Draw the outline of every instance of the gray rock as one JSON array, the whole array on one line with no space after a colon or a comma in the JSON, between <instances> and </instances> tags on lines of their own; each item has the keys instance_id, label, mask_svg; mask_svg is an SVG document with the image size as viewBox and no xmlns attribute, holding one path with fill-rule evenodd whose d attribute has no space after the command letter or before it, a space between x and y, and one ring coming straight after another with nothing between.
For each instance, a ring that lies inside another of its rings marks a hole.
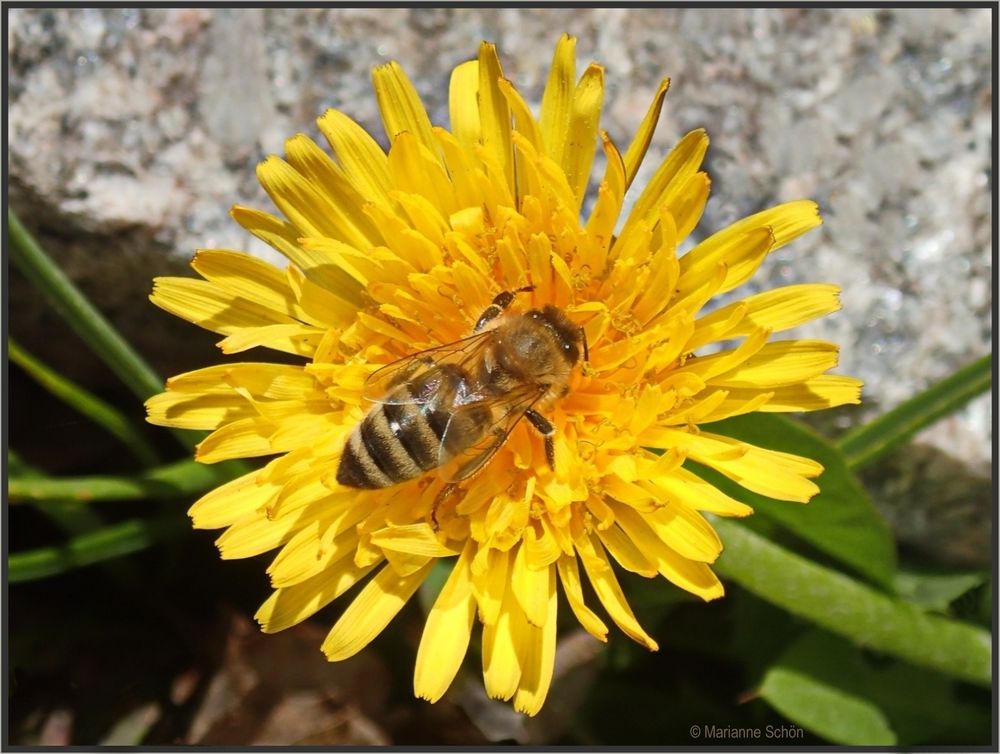
<instances>
[{"instance_id":1,"label":"gray rock","mask_svg":"<svg viewBox=\"0 0 1000 754\"><path fill-rule=\"evenodd\" d=\"M749 287L752 291L797 281L831 281L843 286L844 311L801 330L842 345L842 371L865 379L865 406L839 414L835 428L879 414L991 349L990 9L456 9L267 9L12 9L9 13L9 172L11 202L67 271L165 373L215 360L207 345L145 303L151 276L180 270L197 247L238 247L274 259L275 255L236 226L226 214L233 202L270 206L254 177L255 164L297 131L317 136L314 119L328 107L344 109L384 142L368 71L387 59L398 59L411 75L435 122L446 123L450 67L472 56L481 38L499 43L507 73L537 106L555 40L564 30L578 35L578 62L597 60L606 66L605 126L615 140L627 143L662 75L673 79L664 115L637 185L651 174L659 158L688 129L705 126L714 140L707 159L714 191L698 234L704 235L743 215L783 200L811 195L823 206L826 225L775 256ZM984 474L990 462L990 401L983 398L921 438ZM18 281L11 288L12 331L42 355L71 372L88 363L50 337L52 321L31 291Z\"/></svg>"}]
</instances>

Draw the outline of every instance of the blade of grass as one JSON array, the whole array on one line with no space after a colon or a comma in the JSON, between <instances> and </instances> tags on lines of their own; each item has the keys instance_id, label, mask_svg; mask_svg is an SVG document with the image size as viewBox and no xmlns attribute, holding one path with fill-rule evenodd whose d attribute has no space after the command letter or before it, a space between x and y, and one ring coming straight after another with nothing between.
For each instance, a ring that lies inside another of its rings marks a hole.
<instances>
[{"instance_id":1,"label":"blade of grass","mask_svg":"<svg viewBox=\"0 0 1000 754\"><path fill-rule=\"evenodd\" d=\"M133 519L73 538L63 545L39 548L10 554L8 558L8 577L10 584L41 579L59 574L76 568L101 562L142 550L156 542L186 530L185 519L176 513L149 519Z\"/></svg>"},{"instance_id":2,"label":"blade of grass","mask_svg":"<svg viewBox=\"0 0 1000 754\"><path fill-rule=\"evenodd\" d=\"M13 338L8 338L8 353L10 360L21 368L50 393L119 439L128 450L145 466L152 466L159 463L158 455L126 417L113 406L107 403L67 378L61 375L23 349Z\"/></svg>"},{"instance_id":3,"label":"blade of grass","mask_svg":"<svg viewBox=\"0 0 1000 754\"><path fill-rule=\"evenodd\" d=\"M141 401L162 391L164 382L131 346L52 261L22 224L12 210L8 209L7 216L10 258L20 271L36 286L46 299L67 323L112 370ZM173 433L187 449L193 448L203 433L173 429Z\"/></svg>"},{"instance_id":4,"label":"blade of grass","mask_svg":"<svg viewBox=\"0 0 1000 754\"><path fill-rule=\"evenodd\" d=\"M118 333L102 315L51 260L21 223L13 210L8 209L8 230L10 241L11 259L22 273L33 282L64 319L142 401L163 390L163 381Z\"/></svg>"},{"instance_id":5,"label":"blade of grass","mask_svg":"<svg viewBox=\"0 0 1000 754\"><path fill-rule=\"evenodd\" d=\"M34 508L47 517L60 529L70 536L80 536L100 529L105 525L105 521L99 512L91 506L81 505L78 501L62 499L51 499L43 501L35 501L31 503ZM24 462L13 450L7 449L7 465L8 481L16 476L22 479L44 479L45 475L38 469ZM139 586L136 574L124 567L125 563L110 561L100 565L117 584L130 587Z\"/></svg>"},{"instance_id":6,"label":"blade of grass","mask_svg":"<svg viewBox=\"0 0 1000 754\"><path fill-rule=\"evenodd\" d=\"M12 477L8 481L8 495L11 503L62 500L81 502L176 498L200 493L234 477L231 467L210 466L190 460L183 460L131 476L96 476L69 478L53 478L49 477L31 478Z\"/></svg>"},{"instance_id":7,"label":"blade of grass","mask_svg":"<svg viewBox=\"0 0 1000 754\"><path fill-rule=\"evenodd\" d=\"M761 598L855 643L987 688L991 685L991 635L978 627L922 612L917 606L887 596L870 587L782 548L737 522L716 517L713 523L725 543L725 551L715 565L717 571Z\"/></svg>"},{"instance_id":8,"label":"blade of grass","mask_svg":"<svg viewBox=\"0 0 1000 754\"><path fill-rule=\"evenodd\" d=\"M958 409L974 398L990 389L992 384L992 355L987 355L975 361L876 419L844 434L836 443L846 458L851 469L856 471L884 456L909 440L920 430Z\"/></svg>"},{"instance_id":9,"label":"blade of grass","mask_svg":"<svg viewBox=\"0 0 1000 754\"><path fill-rule=\"evenodd\" d=\"M69 501L53 496L44 501L37 501L32 504L42 513L48 517L61 529L70 535L78 535L100 528L105 523L97 512L74 501ZM44 481L46 477L41 471L26 463L12 449L7 450L8 501L13 502L10 493L10 487L16 477L20 482Z\"/></svg>"}]
</instances>

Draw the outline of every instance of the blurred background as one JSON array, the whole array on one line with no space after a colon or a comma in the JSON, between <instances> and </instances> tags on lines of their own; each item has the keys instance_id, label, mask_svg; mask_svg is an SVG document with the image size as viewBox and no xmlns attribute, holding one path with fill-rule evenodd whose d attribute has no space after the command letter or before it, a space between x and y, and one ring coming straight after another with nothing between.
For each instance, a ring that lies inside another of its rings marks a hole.
<instances>
[{"instance_id":1,"label":"blurred background","mask_svg":"<svg viewBox=\"0 0 1000 754\"><path fill-rule=\"evenodd\" d=\"M537 107L557 36L577 35L578 68L593 60L605 66L604 127L619 145L628 143L662 77L672 78L663 116L636 185L641 185L675 141L693 127L709 130L712 197L694 240L779 201L808 197L820 202L826 225L773 255L751 283L752 291L795 282L831 282L843 287L843 310L803 331L841 345L841 371L866 381L862 407L807 418L830 437L886 412L992 349L991 10L987 9L222 9L20 9L7 9L8 185L10 206L63 270L162 376L219 362L215 338L154 308L146 300L154 275L183 274L196 248L233 248L277 259L227 217L232 203L271 208L253 173L257 163L299 131L319 138L314 119L332 106L352 116L386 146L369 80L370 67L394 59L404 65L436 124L447 124L447 88L451 67L474 56L480 39L498 44L506 74ZM421 605L413 603L368 651L348 662L329 666L317 649L338 607L276 637L260 636L250 617L268 591L264 560L220 562L209 532L186 531L188 498L155 504L155 512L179 521L179 533L143 553L9 588L7 667L10 742L36 744L433 744L491 743L691 744L690 725L789 725L789 720L754 691L769 661L801 625L787 614L734 586L722 603L696 605L662 584L628 581L640 617L665 649L651 656L616 631L606 649L569 631L560 645L556 682L543 715L529 721L486 699L473 662L437 706L411 699L412 662L422 622ZM906 561L922 568L982 570L991 564L992 396L981 395L863 473L863 480ZM122 474L139 468L118 442L66 408L17 366L10 366L7 381L9 443L26 466L53 475ZM33 355L142 423L142 407L13 267L8 276L8 333ZM59 535L46 515L25 506L11 506L5 531L11 553L49 543ZM183 456L166 432L148 427L143 434L167 459ZM107 522L135 515L134 502L100 507ZM942 609L980 615L982 594ZM809 731L791 744L829 741Z\"/></svg>"}]
</instances>

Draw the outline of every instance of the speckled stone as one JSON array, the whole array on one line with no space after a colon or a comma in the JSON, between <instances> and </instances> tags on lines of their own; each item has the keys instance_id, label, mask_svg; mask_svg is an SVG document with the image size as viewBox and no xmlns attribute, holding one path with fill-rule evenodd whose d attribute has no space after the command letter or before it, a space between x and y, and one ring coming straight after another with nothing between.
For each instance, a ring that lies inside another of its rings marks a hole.
<instances>
[{"instance_id":1,"label":"speckled stone","mask_svg":"<svg viewBox=\"0 0 1000 754\"><path fill-rule=\"evenodd\" d=\"M619 144L629 140L662 76L673 79L663 118L636 184L640 186L672 144L689 129L706 126L713 140L707 161L714 191L696 237L702 237L743 215L784 200L812 196L824 210L825 226L775 254L743 293L794 282L829 281L842 286L844 311L802 329L803 334L840 343L842 371L865 379L865 406L835 415L832 430L881 413L991 348L990 9L430 9L270 9L13 9L8 12L10 199L67 271L165 373L213 360L206 339L192 339L145 302L151 276L179 270L198 247L241 248L274 260L276 256L227 218L232 203L271 206L253 176L256 163L298 131L319 138L314 119L330 106L345 110L385 143L369 80L370 67L394 58L405 65L435 122L447 123L447 82L452 66L473 56L481 38L498 43L508 75L537 106L555 41L564 30L578 36L578 64L597 59L606 69L605 127ZM923 434L920 440L956 457L977 474L989 473L991 401L986 396ZM17 279L11 289L12 329L66 369L84 362L47 336L53 320Z\"/></svg>"}]
</instances>

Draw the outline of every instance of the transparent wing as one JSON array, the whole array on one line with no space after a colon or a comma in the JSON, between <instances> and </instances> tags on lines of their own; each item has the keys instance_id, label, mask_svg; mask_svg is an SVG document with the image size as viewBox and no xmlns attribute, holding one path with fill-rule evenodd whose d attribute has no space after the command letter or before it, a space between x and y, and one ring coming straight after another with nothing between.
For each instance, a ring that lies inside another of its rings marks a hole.
<instances>
[{"instance_id":1,"label":"transparent wing","mask_svg":"<svg viewBox=\"0 0 1000 754\"><path fill-rule=\"evenodd\" d=\"M461 481L470 477L482 468L505 443L510 433L524 415L545 393L546 388L531 384L527 384L500 397L459 407L456 413L486 409L493 413L493 422L481 441L454 456L458 460L458 464L450 475L449 481ZM460 418L453 415L442 438L441 451L443 454L448 443L448 431Z\"/></svg>"},{"instance_id":2,"label":"transparent wing","mask_svg":"<svg viewBox=\"0 0 1000 754\"><path fill-rule=\"evenodd\" d=\"M417 352L390 363L373 372L367 379L363 389L363 397L369 401L389 404L412 403L424 404L434 402L445 405L458 400L469 402L479 399L474 395L442 395L442 388L452 387L454 370L449 371L448 366L453 365L466 370L477 361L481 352L493 336L490 330L453 342ZM394 392L400 385L409 385L411 389L400 394Z\"/></svg>"}]
</instances>

